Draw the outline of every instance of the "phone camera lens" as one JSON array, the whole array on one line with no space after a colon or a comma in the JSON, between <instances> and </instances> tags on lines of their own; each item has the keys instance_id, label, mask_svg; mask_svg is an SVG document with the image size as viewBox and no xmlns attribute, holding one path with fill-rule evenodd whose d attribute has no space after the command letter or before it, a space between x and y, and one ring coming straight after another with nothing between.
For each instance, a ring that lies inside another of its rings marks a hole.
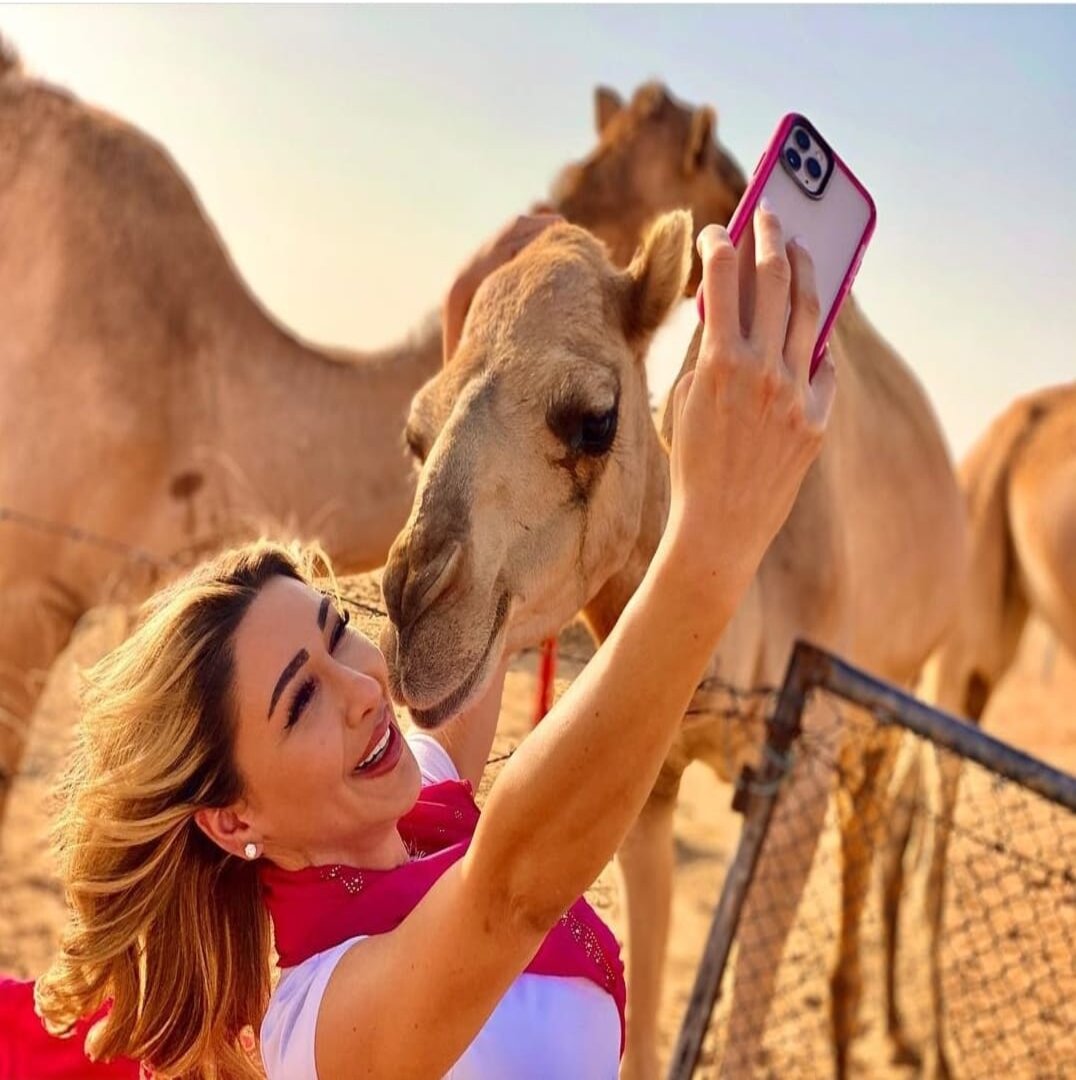
<instances>
[{"instance_id":1,"label":"phone camera lens","mask_svg":"<svg viewBox=\"0 0 1076 1080\"><path fill-rule=\"evenodd\" d=\"M809 175L812 179L817 180L822 176L822 168L818 161L813 158L808 158L806 164L806 169Z\"/></svg>"},{"instance_id":2,"label":"phone camera lens","mask_svg":"<svg viewBox=\"0 0 1076 1080\"><path fill-rule=\"evenodd\" d=\"M795 142L801 151L806 151L810 146L810 139L806 132L802 129L797 129L794 134Z\"/></svg>"},{"instance_id":3,"label":"phone camera lens","mask_svg":"<svg viewBox=\"0 0 1076 1080\"><path fill-rule=\"evenodd\" d=\"M785 152L785 156L788 163L793 170L797 170L801 167L802 160L799 153L792 147L788 147Z\"/></svg>"}]
</instances>

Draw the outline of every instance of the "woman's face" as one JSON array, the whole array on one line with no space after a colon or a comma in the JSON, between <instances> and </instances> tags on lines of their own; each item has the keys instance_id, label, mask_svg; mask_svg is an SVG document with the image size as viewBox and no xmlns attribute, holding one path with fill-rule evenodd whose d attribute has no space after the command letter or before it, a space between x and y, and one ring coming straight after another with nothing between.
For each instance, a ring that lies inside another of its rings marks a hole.
<instances>
[{"instance_id":1,"label":"woman's face","mask_svg":"<svg viewBox=\"0 0 1076 1080\"><path fill-rule=\"evenodd\" d=\"M371 867L397 864L402 846L395 828L399 818L415 804L420 788L419 768L397 725L388 694L386 664L381 652L364 636L347 628L331 599L298 581L283 576L272 579L252 602L235 636L235 684L238 718L235 758L246 789L235 815L267 857L287 868L338 862ZM237 833L240 849L248 840Z\"/></svg>"}]
</instances>

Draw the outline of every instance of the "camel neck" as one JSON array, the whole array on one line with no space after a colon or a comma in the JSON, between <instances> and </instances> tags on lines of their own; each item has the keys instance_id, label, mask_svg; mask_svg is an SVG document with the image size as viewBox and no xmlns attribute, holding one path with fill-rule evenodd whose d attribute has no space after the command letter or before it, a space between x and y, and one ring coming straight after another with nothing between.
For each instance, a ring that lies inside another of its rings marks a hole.
<instances>
[{"instance_id":1,"label":"camel neck","mask_svg":"<svg viewBox=\"0 0 1076 1080\"><path fill-rule=\"evenodd\" d=\"M226 497L250 513L308 538L319 538L341 573L381 566L393 539L406 520L414 492L415 474L402 437L411 398L441 364L440 324L432 319L405 343L375 354L331 354L305 345L277 328L254 349L247 343L231 364L203 372L210 389L203 410L204 442L216 453Z\"/></svg>"}]
</instances>

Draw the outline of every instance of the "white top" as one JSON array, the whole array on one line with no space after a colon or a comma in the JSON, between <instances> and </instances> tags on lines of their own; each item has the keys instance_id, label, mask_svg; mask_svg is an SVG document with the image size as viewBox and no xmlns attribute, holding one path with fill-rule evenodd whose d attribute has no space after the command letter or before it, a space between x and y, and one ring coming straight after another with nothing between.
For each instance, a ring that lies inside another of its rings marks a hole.
<instances>
[{"instance_id":1,"label":"white top","mask_svg":"<svg viewBox=\"0 0 1076 1080\"><path fill-rule=\"evenodd\" d=\"M587 979L523 974L515 980L469 1047L446 1075L446 1080L616 1080L619 1063L620 1025L613 997ZM271 998L261 1029L261 1052L268 1080L317 1080L314 1047L316 1023L322 997L337 962L362 936L351 938L284 971ZM415 731L406 738L419 764L424 785L460 777L448 753L431 736Z\"/></svg>"}]
</instances>

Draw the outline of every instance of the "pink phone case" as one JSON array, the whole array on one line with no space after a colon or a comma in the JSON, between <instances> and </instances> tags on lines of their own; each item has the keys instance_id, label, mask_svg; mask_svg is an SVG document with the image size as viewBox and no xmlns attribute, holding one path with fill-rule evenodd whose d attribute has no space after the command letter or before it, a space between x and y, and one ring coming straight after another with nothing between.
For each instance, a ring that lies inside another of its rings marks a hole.
<instances>
[{"instance_id":1,"label":"pink phone case","mask_svg":"<svg viewBox=\"0 0 1076 1080\"><path fill-rule=\"evenodd\" d=\"M811 361L811 376L815 372L841 305L851 288L876 223L876 208L870 194L809 120L800 114L790 113L782 119L760 161L728 226L734 245L750 225L756 205L764 194L772 202L781 222L786 240L796 236L804 239L814 262L821 311L818 337ZM804 127L831 159L831 172L824 177L825 186L820 197L809 196L785 169L781 156L795 127Z\"/></svg>"}]
</instances>

